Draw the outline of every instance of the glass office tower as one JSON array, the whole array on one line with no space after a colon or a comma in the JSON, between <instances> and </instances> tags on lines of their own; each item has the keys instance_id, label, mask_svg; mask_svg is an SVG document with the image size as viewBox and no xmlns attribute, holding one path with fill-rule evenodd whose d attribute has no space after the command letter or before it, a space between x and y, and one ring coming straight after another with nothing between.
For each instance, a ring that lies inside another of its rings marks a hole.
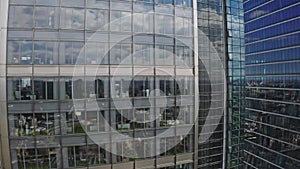
<instances>
[{"instance_id":1,"label":"glass office tower","mask_svg":"<svg viewBox=\"0 0 300 169\"><path fill-rule=\"evenodd\" d=\"M242 1L234 0L225 1L209 0L198 0L198 28L199 34L198 38L199 52L199 93L200 98L199 115L199 127L200 137L202 136L203 132L209 136L208 140L202 143L200 138L198 150L199 157L198 164L198 168L222 168L223 165L227 168L240 168L242 155L241 142L243 133L241 116L244 111L243 107L244 95L244 48L243 5ZM221 107L215 106L212 114L210 105L222 105L221 101L225 101L224 116L219 120L219 114ZM207 118L211 120L210 127L214 129L213 135L209 134L213 131L205 129ZM222 74L225 69L226 79L225 86L217 86L223 84L222 80ZM219 68L211 68L207 70L205 65L218 65ZM221 62L224 70L219 69L221 66L215 61L219 59ZM215 79L212 79L212 74L221 75ZM207 36L209 43L203 40ZM225 100L220 99L225 95ZM218 56L216 57L216 52Z\"/></svg>"},{"instance_id":2,"label":"glass office tower","mask_svg":"<svg viewBox=\"0 0 300 169\"><path fill-rule=\"evenodd\" d=\"M234 147L239 144L241 106L243 97L242 88L243 63L242 12L241 1L205 0L51 0L1 0L1 4L0 86L2 90L0 95L1 105L0 131L1 135L1 160L4 167L9 169L56 168L140 169L153 168L173 169L214 168L238 167L238 163L229 161L239 160L239 149Z\"/></svg>"},{"instance_id":3,"label":"glass office tower","mask_svg":"<svg viewBox=\"0 0 300 169\"><path fill-rule=\"evenodd\" d=\"M245 123L246 130L245 149L245 155L244 162L247 168L270 168L274 169L281 168L289 169L300 168L300 113L299 104L300 60L299 34L300 28L299 22L300 10L300 2L297 0L284 1L286 0L260 1L251 0L249 1L244 1L245 17L246 60L246 83L247 95L246 99L247 103Z\"/></svg>"}]
</instances>

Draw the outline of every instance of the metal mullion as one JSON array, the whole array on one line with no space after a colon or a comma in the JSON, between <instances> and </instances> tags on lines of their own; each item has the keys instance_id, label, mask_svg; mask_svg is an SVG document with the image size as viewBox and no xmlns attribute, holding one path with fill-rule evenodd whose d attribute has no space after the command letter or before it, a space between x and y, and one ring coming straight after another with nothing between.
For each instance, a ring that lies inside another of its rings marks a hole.
<instances>
[{"instance_id":1,"label":"metal mullion","mask_svg":"<svg viewBox=\"0 0 300 169\"><path fill-rule=\"evenodd\" d=\"M112 83L111 76L111 44L111 11L112 13L111 4L112 6L111 1L109 1L108 6L108 26L108 31L107 29L108 35L108 39L109 43L108 44L108 48L109 50L107 54L108 56L108 72L109 76L108 80L109 86L109 105L108 110L109 118L108 116L109 122L110 127L112 124L112 119L111 115L112 107L112 99L111 92L112 88L111 87ZM110 159L110 163L109 164L111 165L111 169L113 169L113 154L111 153L112 149L112 139L111 126L109 129L110 134L109 137L109 147L110 151L108 155ZM107 150L104 148L104 149L105 156ZM104 145L105 148L106 147L105 144ZM105 117L104 118L105 120Z\"/></svg>"},{"instance_id":2,"label":"metal mullion","mask_svg":"<svg viewBox=\"0 0 300 169\"><path fill-rule=\"evenodd\" d=\"M62 131L62 125L64 122L67 128L67 113L64 112L65 116L65 121L62 121L63 117L61 108L62 106L61 99L59 95L58 96L60 101L58 103L58 112L60 116L59 119L60 133L59 142L61 146L59 148L60 157L64 158L63 155L63 151L64 147L62 139L63 132ZM61 2L60 0L58 6L55 7L58 8L59 13L58 20L58 28L57 26L58 31L57 48L57 57L58 71L60 74L61 70L61 65L60 54L61 46L60 48L61 40L61 24L60 26L61 20L61 13L62 15L61 6ZM57 167L61 167L61 168L65 166L64 164L64 160L62 160L61 163L57 164ZM63 79L64 83L65 86L66 84L65 78L62 78L60 77L58 80L58 84L60 84L60 81ZM57 88L58 92L60 93L61 88L59 87ZM66 88L67 87L64 87L64 91ZM67 150L68 152L68 148L66 148ZM73 128L72 129L73 131Z\"/></svg>"},{"instance_id":3,"label":"metal mullion","mask_svg":"<svg viewBox=\"0 0 300 169\"><path fill-rule=\"evenodd\" d=\"M174 123L174 129L175 131L173 139L176 139L177 135L177 128L176 119L179 118L175 116L177 109L177 94L176 96L177 90L176 85L177 83L176 78L177 80L176 67L177 69L176 62L176 36L175 38L176 32L175 25L176 21L175 6L175 1L173 5L172 4L173 10L173 25L172 23L173 29L173 35L172 33L173 42L172 47L173 45L172 58L174 59L173 61L173 65L171 65L175 68L173 68L174 72L173 81L173 94L175 94L171 97L174 97L174 112L173 117L175 122ZM175 148L174 160L174 164L176 164L177 160L177 156L176 154L177 148L175 145L174 150ZM185 136L183 139L184 142L185 138ZM187 135L186 137L188 137ZM179 108L180 110L180 107ZM178 114L179 116L179 113Z\"/></svg>"},{"instance_id":4,"label":"metal mullion","mask_svg":"<svg viewBox=\"0 0 300 169\"><path fill-rule=\"evenodd\" d=\"M157 76L156 73L156 46L157 48L156 39L156 23L157 25L156 18L156 6L155 2L152 3L153 7L153 44L154 48L153 53L153 64L154 64L153 68L154 76L153 80L154 84L154 90L156 87ZM157 127L157 122L155 119L154 126L154 145L154 154L156 154L156 156L154 158L154 164L155 168L157 167L158 163L157 146L157 142L158 138L156 137L157 135L158 125ZM153 106L155 110L156 108L156 92L154 92L154 104ZM156 115L157 113L158 112L154 111L155 113L155 117L157 117Z\"/></svg>"}]
</instances>

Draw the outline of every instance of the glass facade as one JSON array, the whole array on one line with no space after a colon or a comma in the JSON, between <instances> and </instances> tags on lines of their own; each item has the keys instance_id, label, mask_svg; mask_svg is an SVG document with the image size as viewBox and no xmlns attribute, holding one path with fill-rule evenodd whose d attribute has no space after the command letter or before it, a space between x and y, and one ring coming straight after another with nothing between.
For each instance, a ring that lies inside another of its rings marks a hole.
<instances>
[{"instance_id":1,"label":"glass facade","mask_svg":"<svg viewBox=\"0 0 300 169\"><path fill-rule=\"evenodd\" d=\"M195 117L194 94L194 75L190 72L194 66L193 27L193 5L191 0L107 1L57 0L49 2L36 0L37 1L10 0L7 35L7 67L33 70L22 75L7 75L7 93L8 119L12 168L67 168L100 166L109 167L124 163L135 168L150 159L149 168L193 168L192 159L194 150L194 139L195 135L193 127ZM50 75L44 72L39 75L37 68L45 71L46 66L48 71L58 71L57 75ZM84 67L82 74L76 74L77 67ZM116 133L129 138L118 139ZM162 135L166 130L172 130L169 134ZM151 161L151 159L161 160L162 162ZM95 108L92 103L98 104Z\"/></svg>"},{"instance_id":2,"label":"glass facade","mask_svg":"<svg viewBox=\"0 0 300 169\"><path fill-rule=\"evenodd\" d=\"M244 43L243 10L243 5L242 1L238 0L223 1L219 0L198 0L198 9L199 47L199 91L200 95L199 124L199 131L204 131L205 135L211 135L206 142L200 143L198 151L199 157L198 164L198 168L222 168L223 165L227 168L242 168L242 139L243 133L242 118L244 103ZM215 60L220 60L222 64L210 71L205 70L205 64L217 64ZM211 128L215 129L213 132L205 129L207 119L212 119ZM224 100L219 99L225 95L226 105L224 111L221 106ZM210 113L211 105L219 105L214 108L214 113ZM211 79L213 73L220 75L215 79ZM220 117L218 112L227 112ZM209 43L203 40L208 36ZM226 71L224 78L221 74ZM226 146L224 148L224 142L226 142ZM222 81L223 78L227 80Z\"/></svg>"},{"instance_id":3,"label":"glass facade","mask_svg":"<svg viewBox=\"0 0 300 169\"><path fill-rule=\"evenodd\" d=\"M240 150L234 146L240 143L240 115L243 102L243 89L241 85L243 81L243 28L241 19L242 1L204 0L54 0L49 1L37 0L5 0L7 7L7 20L5 42L0 44L5 46L5 55L0 55L1 70L5 70L4 76L0 80L0 86L5 86L4 101L5 121L2 125L7 127L7 148L11 160L4 166L15 169L54 168L99 168L103 169L142 168L182 169L205 168L220 168L227 166L239 166ZM225 164L225 159L237 161ZM227 141L231 148L227 148Z\"/></svg>"},{"instance_id":4,"label":"glass facade","mask_svg":"<svg viewBox=\"0 0 300 169\"><path fill-rule=\"evenodd\" d=\"M227 2L226 10L227 16L227 32L225 33L227 37L227 42L228 64L227 71L228 69L228 84L227 88L228 92L227 104L228 108L227 110L228 136L228 152L227 167L236 169L243 168L242 162L243 158L243 143L244 129L243 124L245 108L245 101L244 103L245 95L244 93L245 89L244 85L245 83L244 75L245 77L245 59L244 34L243 5L242 1L231 0Z\"/></svg>"},{"instance_id":5,"label":"glass facade","mask_svg":"<svg viewBox=\"0 0 300 169\"><path fill-rule=\"evenodd\" d=\"M299 134L299 79L300 81L299 72L299 26L298 17L300 16L299 9L300 3L296 0L286 1L282 0L266 1L253 1L244 1L245 15L246 64L245 68L246 80L246 99L247 103L245 121L245 150L244 163L246 168L282 168L291 169L300 167Z\"/></svg>"},{"instance_id":6,"label":"glass facade","mask_svg":"<svg viewBox=\"0 0 300 169\"><path fill-rule=\"evenodd\" d=\"M204 134L199 136L205 138L205 134L209 136L207 140L202 142L200 137L199 139L198 152L198 168L208 169L209 168L222 168L223 157L224 125L224 117L222 113L225 109L222 105L224 94L224 81L223 72L225 72L225 46L224 39L225 41L224 30L225 29L224 22L224 17L223 2L219 0L212 1L208 0L198 0L198 6L197 10L198 14L198 29L199 63L199 119L198 117L199 132ZM211 63L218 64L212 71L208 72L207 67L204 65ZM213 130L206 129L206 123L207 119L213 119L211 123L209 124ZM214 101L216 105L213 113L209 112ZM221 74L217 79L212 79L212 74ZM213 91L213 86L216 86ZM216 61L219 60L219 64Z\"/></svg>"}]
</instances>

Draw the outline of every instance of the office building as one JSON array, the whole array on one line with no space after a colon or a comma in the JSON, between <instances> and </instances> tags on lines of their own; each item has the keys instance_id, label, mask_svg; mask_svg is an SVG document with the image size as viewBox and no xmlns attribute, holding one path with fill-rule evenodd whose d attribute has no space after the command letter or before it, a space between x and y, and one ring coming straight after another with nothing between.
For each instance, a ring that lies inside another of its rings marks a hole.
<instances>
[{"instance_id":1,"label":"office building","mask_svg":"<svg viewBox=\"0 0 300 169\"><path fill-rule=\"evenodd\" d=\"M200 143L198 149L199 157L199 164L198 168L240 168L242 164L241 161L243 157L242 144L243 129L242 126L242 115L244 111L244 45L243 6L242 1L231 0L229 1L223 1L223 7L221 1L202 0L198 2L198 24L199 30L198 43L199 63L199 95L200 99L199 114L199 123ZM211 120L210 128L213 128L209 130L202 136L204 130L202 128L207 120ZM217 85L222 84L222 73L225 69L226 83L224 88ZM222 111L221 104L225 107L224 115L220 121L217 120ZM208 133L209 139L202 144L201 138L205 137ZM213 44L213 48L209 46L204 37L209 37L209 42ZM220 59L222 63L221 67L215 59ZM221 57L215 57L216 53ZM208 69L205 65L210 65ZM214 133L210 135L213 129ZM219 69L223 66L223 70ZM220 103L225 100L225 103ZM221 99L223 96L225 99Z\"/></svg>"},{"instance_id":2,"label":"office building","mask_svg":"<svg viewBox=\"0 0 300 169\"><path fill-rule=\"evenodd\" d=\"M169 169L174 168L186 169L199 168L238 168L241 157L239 148L241 131L241 116L243 100L243 46L242 1L202 0L55 0L48 1L39 0L1 0L1 18L0 73L1 101L1 161L5 169L58 168L138 169L155 168Z\"/></svg>"},{"instance_id":3,"label":"office building","mask_svg":"<svg viewBox=\"0 0 300 169\"><path fill-rule=\"evenodd\" d=\"M297 0L275 0L271 1L263 0L259 1L252 0L248 1L244 1L245 19L246 73L246 84L247 94L246 99L247 105L246 110L245 125L246 131L244 164L246 168L283 169L291 169L300 168L300 109L299 105L300 97L299 89L300 75L299 62L300 44L300 26L299 22L300 10L300 2Z\"/></svg>"}]
</instances>

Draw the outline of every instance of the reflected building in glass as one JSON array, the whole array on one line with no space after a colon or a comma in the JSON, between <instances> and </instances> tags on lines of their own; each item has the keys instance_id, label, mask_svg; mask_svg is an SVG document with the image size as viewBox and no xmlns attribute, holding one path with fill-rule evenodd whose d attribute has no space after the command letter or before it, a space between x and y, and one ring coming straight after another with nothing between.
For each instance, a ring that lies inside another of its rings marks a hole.
<instances>
[{"instance_id":1,"label":"reflected building in glass","mask_svg":"<svg viewBox=\"0 0 300 169\"><path fill-rule=\"evenodd\" d=\"M299 87L300 78L299 74L300 58L299 35L300 27L299 23L300 10L300 2L297 0L292 0L286 1L282 0L266 1L259 1L251 0L244 2L245 15L246 63L246 83L247 95L246 99L247 103L246 110L245 124L246 132L244 165L248 168L284 168L289 169L300 168L300 109L299 105L300 99Z\"/></svg>"},{"instance_id":2,"label":"reflected building in glass","mask_svg":"<svg viewBox=\"0 0 300 169\"><path fill-rule=\"evenodd\" d=\"M204 0L58 0L45 1L41 0L1 0L0 5L0 23L1 29L0 60L1 116L0 121L1 163L5 169L53 168L142 169L160 168L164 169L223 168L239 168L240 152L241 118L243 99L243 68L244 61L243 40L242 1Z\"/></svg>"}]
</instances>

